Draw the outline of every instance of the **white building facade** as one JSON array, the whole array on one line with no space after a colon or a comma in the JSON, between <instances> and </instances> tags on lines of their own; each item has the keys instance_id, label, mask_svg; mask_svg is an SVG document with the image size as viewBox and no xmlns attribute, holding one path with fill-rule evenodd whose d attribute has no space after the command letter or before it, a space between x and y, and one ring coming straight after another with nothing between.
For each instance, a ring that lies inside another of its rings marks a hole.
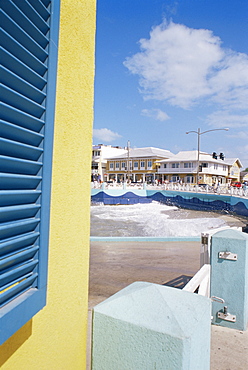
<instances>
[{"instance_id":1,"label":"white building facade","mask_svg":"<svg viewBox=\"0 0 248 370\"><path fill-rule=\"evenodd\" d=\"M175 155L171 158L160 161L160 167L158 171L160 177L160 181L165 182L176 182L196 184L197 182L197 175L200 184L205 184L212 185L215 183L226 183L228 179L229 171L231 164L223 159L214 158L213 156L207 153L201 152L199 154L199 162L198 159L198 151L181 151Z\"/></svg>"},{"instance_id":2,"label":"white building facade","mask_svg":"<svg viewBox=\"0 0 248 370\"><path fill-rule=\"evenodd\" d=\"M92 164L91 173L92 181L99 181L97 182L107 181L108 176L106 172L107 160L112 157L127 153L127 149L126 148L122 148L118 146L115 146L99 144L97 145L93 145L92 148Z\"/></svg>"}]
</instances>

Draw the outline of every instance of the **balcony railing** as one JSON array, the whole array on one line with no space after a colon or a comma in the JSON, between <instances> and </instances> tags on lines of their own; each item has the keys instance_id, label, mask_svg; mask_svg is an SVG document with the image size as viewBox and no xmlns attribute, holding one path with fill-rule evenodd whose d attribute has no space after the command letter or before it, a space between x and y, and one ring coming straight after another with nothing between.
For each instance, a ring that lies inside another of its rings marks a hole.
<instances>
[{"instance_id":1,"label":"balcony railing","mask_svg":"<svg viewBox=\"0 0 248 370\"><path fill-rule=\"evenodd\" d=\"M162 175L163 174L173 174L177 173L177 174L181 173L188 174L197 173L197 167L192 167L194 168L163 168L158 170L158 173ZM226 176L228 172L227 170L215 169L212 167L200 167L200 169L199 173L210 174L214 174Z\"/></svg>"},{"instance_id":2,"label":"balcony railing","mask_svg":"<svg viewBox=\"0 0 248 370\"><path fill-rule=\"evenodd\" d=\"M188 174L191 173L196 173L197 171L197 167L192 167L194 168L162 168L158 170L158 173L163 174L182 173Z\"/></svg>"}]
</instances>

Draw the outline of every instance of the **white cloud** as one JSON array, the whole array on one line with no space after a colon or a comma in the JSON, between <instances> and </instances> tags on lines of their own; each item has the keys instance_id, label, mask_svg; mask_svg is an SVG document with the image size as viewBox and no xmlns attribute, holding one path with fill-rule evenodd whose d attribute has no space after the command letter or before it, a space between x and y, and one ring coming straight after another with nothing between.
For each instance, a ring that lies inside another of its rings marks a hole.
<instances>
[{"instance_id":1,"label":"white cloud","mask_svg":"<svg viewBox=\"0 0 248 370\"><path fill-rule=\"evenodd\" d=\"M141 51L125 60L124 64L132 74L137 74L140 78L139 82L144 99L153 99L167 102L172 105L187 109L207 98L208 103L217 103L221 109L226 108L247 109L248 93L248 55L226 50L221 45L221 40L212 33L212 31L204 29L192 29L180 24L176 24L172 22L168 23L165 22L160 25L155 27L151 30L149 39L142 39L139 41Z\"/></svg>"},{"instance_id":2,"label":"white cloud","mask_svg":"<svg viewBox=\"0 0 248 370\"><path fill-rule=\"evenodd\" d=\"M248 141L248 132L246 131L242 131L238 132L234 134L229 134L229 137L234 138L235 138ZM248 144L247 147L248 149Z\"/></svg>"},{"instance_id":3,"label":"white cloud","mask_svg":"<svg viewBox=\"0 0 248 370\"><path fill-rule=\"evenodd\" d=\"M101 128L103 129L94 129L93 132L93 136L94 138L99 140L103 142L111 142L121 137L122 136L106 128Z\"/></svg>"},{"instance_id":4,"label":"white cloud","mask_svg":"<svg viewBox=\"0 0 248 370\"><path fill-rule=\"evenodd\" d=\"M165 121L171 118L167 115L167 113L159 109L143 109L141 113L142 113L142 115L153 118L154 119L163 122L161 121Z\"/></svg>"},{"instance_id":5,"label":"white cloud","mask_svg":"<svg viewBox=\"0 0 248 370\"><path fill-rule=\"evenodd\" d=\"M247 167L248 161L247 155L248 151L248 145L240 145L239 143L239 145L233 148L233 153L232 157L238 157L241 161L243 166Z\"/></svg>"},{"instance_id":6,"label":"white cloud","mask_svg":"<svg viewBox=\"0 0 248 370\"><path fill-rule=\"evenodd\" d=\"M218 103L223 107L227 109L247 109L248 93L248 55L240 53L229 52L228 54L227 51L225 57L219 66L221 66L217 73L209 80L213 93L213 100Z\"/></svg>"},{"instance_id":7,"label":"white cloud","mask_svg":"<svg viewBox=\"0 0 248 370\"><path fill-rule=\"evenodd\" d=\"M222 111L217 111L213 113L208 116L207 120L210 126L220 128L228 127L231 128L244 127L248 127L248 114L233 114L231 113L227 110L220 110Z\"/></svg>"}]
</instances>

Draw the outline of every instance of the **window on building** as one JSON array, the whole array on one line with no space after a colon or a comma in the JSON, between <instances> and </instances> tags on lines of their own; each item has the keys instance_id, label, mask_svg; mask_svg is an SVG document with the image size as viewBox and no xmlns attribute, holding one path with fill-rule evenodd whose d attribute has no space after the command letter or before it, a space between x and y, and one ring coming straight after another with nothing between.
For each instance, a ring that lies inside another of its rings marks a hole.
<instances>
[{"instance_id":1,"label":"window on building","mask_svg":"<svg viewBox=\"0 0 248 370\"><path fill-rule=\"evenodd\" d=\"M227 168L226 165L223 165L223 171L226 171Z\"/></svg>"},{"instance_id":2,"label":"window on building","mask_svg":"<svg viewBox=\"0 0 248 370\"><path fill-rule=\"evenodd\" d=\"M32 2L32 6L26 1L1 1L3 35L1 39L2 52L1 59L2 64L1 79L3 92L2 97L2 105L0 113L0 126L1 136L0 153L1 157L0 166L1 219L0 232L1 249L0 296L0 345L4 342L46 305L46 298L50 202L53 130L56 83L56 73L58 38L59 0L40 2Z\"/></svg>"},{"instance_id":3,"label":"window on building","mask_svg":"<svg viewBox=\"0 0 248 370\"><path fill-rule=\"evenodd\" d=\"M209 167L208 166L208 163L207 162L203 162L202 164L201 162L201 166L205 168Z\"/></svg>"},{"instance_id":4,"label":"window on building","mask_svg":"<svg viewBox=\"0 0 248 370\"><path fill-rule=\"evenodd\" d=\"M134 169L137 169L138 167L138 162L134 162Z\"/></svg>"},{"instance_id":5,"label":"window on building","mask_svg":"<svg viewBox=\"0 0 248 370\"><path fill-rule=\"evenodd\" d=\"M179 168L179 163L172 163L172 168Z\"/></svg>"},{"instance_id":6,"label":"window on building","mask_svg":"<svg viewBox=\"0 0 248 370\"><path fill-rule=\"evenodd\" d=\"M117 161L115 166L117 170L118 169L120 168L120 163L118 162Z\"/></svg>"},{"instance_id":7,"label":"window on building","mask_svg":"<svg viewBox=\"0 0 248 370\"><path fill-rule=\"evenodd\" d=\"M143 161L140 162L140 167L143 168L145 168L145 162Z\"/></svg>"},{"instance_id":8,"label":"window on building","mask_svg":"<svg viewBox=\"0 0 248 370\"><path fill-rule=\"evenodd\" d=\"M193 167L193 163L191 162L185 162L184 164L184 168L192 168Z\"/></svg>"},{"instance_id":9,"label":"window on building","mask_svg":"<svg viewBox=\"0 0 248 370\"><path fill-rule=\"evenodd\" d=\"M218 164L216 163L214 163L214 169L217 170L218 168Z\"/></svg>"},{"instance_id":10,"label":"window on building","mask_svg":"<svg viewBox=\"0 0 248 370\"><path fill-rule=\"evenodd\" d=\"M114 169L114 165L112 161L109 165L110 170L113 170Z\"/></svg>"},{"instance_id":11,"label":"window on building","mask_svg":"<svg viewBox=\"0 0 248 370\"><path fill-rule=\"evenodd\" d=\"M178 182L180 179L181 178L177 175L173 175L172 178L173 183L174 182Z\"/></svg>"},{"instance_id":12,"label":"window on building","mask_svg":"<svg viewBox=\"0 0 248 370\"><path fill-rule=\"evenodd\" d=\"M124 171L126 168L126 162L122 162L121 165L121 167Z\"/></svg>"},{"instance_id":13,"label":"window on building","mask_svg":"<svg viewBox=\"0 0 248 370\"><path fill-rule=\"evenodd\" d=\"M186 183L193 183L194 181L194 177L192 176L188 176L190 175L186 176Z\"/></svg>"},{"instance_id":14,"label":"window on building","mask_svg":"<svg viewBox=\"0 0 248 370\"><path fill-rule=\"evenodd\" d=\"M149 169L150 168L152 167L152 161L148 161L148 165L147 163Z\"/></svg>"},{"instance_id":15,"label":"window on building","mask_svg":"<svg viewBox=\"0 0 248 370\"><path fill-rule=\"evenodd\" d=\"M162 166L165 168L167 168L167 164L166 163Z\"/></svg>"}]
</instances>

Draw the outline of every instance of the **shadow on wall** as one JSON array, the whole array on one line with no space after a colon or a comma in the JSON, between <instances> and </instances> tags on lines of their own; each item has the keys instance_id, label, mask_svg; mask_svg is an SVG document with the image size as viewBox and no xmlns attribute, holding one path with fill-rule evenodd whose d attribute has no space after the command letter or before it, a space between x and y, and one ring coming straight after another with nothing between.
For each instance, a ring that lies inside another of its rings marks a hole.
<instances>
[{"instance_id":1,"label":"shadow on wall","mask_svg":"<svg viewBox=\"0 0 248 370\"><path fill-rule=\"evenodd\" d=\"M32 334L32 320L30 320L3 344L0 348L0 368L23 344Z\"/></svg>"}]
</instances>

